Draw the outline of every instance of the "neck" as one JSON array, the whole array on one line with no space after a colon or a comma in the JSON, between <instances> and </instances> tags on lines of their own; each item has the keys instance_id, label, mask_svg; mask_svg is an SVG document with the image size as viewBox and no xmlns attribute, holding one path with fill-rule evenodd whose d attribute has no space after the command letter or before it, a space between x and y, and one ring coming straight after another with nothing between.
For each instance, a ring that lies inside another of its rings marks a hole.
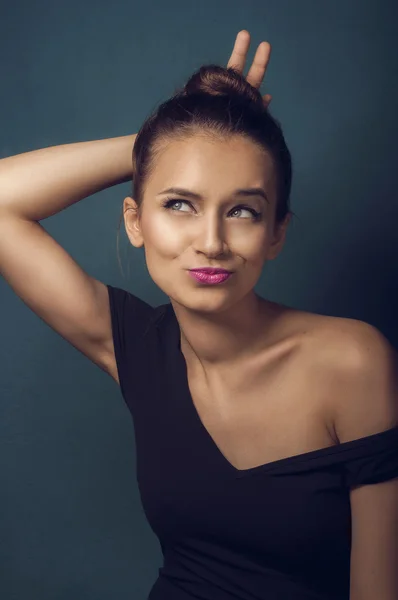
<instances>
[{"instance_id":1,"label":"neck","mask_svg":"<svg viewBox=\"0 0 398 600\"><path fill-rule=\"evenodd\" d=\"M256 354L257 350L264 346L264 341L278 312L277 305L262 298L253 292L233 306L223 312L213 313L208 313L193 311L174 301L171 302L181 330L181 349L185 357L194 363L198 361L207 370L216 367L231 365Z\"/></svg>"}]
</instances>

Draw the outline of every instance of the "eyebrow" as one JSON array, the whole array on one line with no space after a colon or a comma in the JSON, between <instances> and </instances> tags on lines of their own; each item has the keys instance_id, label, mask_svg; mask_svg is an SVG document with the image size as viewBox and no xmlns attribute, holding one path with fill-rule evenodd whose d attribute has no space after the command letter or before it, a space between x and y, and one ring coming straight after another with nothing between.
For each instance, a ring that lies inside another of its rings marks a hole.
<instances>
[{"instance_id":1,"label":"eyebrow","mask_svg":"<svg viewBox=\"0 0 398 600\"><path fill-rule=\"evenodd\" d=\"M235 190L235 195L243 197L260 196L269 204L269 199L264 190L260 187L254 187L252 188L247 188L239 189ZM175 194L189 197L193 199L199 200L203 200L203 197L199 194L183 188L177 187L172 187L162 191L158 194L159 196L167 193L170 194Z\"/></svg>"}]
</instances>

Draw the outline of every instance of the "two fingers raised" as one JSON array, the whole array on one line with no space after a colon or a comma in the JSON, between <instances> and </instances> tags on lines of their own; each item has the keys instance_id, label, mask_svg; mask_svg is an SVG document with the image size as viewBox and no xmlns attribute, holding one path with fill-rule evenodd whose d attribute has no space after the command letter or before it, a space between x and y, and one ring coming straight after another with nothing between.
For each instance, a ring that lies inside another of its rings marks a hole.
<instances>
[{"instance_id":1,"label":"two fingers raised","mask_svg":"<svg viewBox=\"0 0 398 600\"><path fill-rule=\"evenodd\" d=\"M254 87L258 89L262 84L270 58L271 52L271 46L268 42L264 41L259 44L252 64L245 79ZM232 53L228 62L227 67L232 67L242 73L244 69L250 44L250 33L246 30L241 30L237 35ZM263 95L264 104L269 104L272 98L269 94Z\"/></svg>"}]
</instances>

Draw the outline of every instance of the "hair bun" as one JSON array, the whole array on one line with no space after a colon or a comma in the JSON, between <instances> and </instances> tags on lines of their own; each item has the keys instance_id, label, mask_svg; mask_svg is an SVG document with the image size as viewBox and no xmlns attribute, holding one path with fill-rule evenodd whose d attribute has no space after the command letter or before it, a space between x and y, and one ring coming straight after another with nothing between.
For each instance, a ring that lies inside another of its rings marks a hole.
<instances>
[{"instance_id":1,"label":"hair bun","mask_svg":"<svg viewBox=\"0 0 398 600\"><path fill-rule=\"evenodd\" d=\"M242 102L251 103L263 106L263 101L259 90L255 88L233 67L224 67L214 64L209 64L201 67L193 74L185 85L182 91L182 95L187 96L197 94L205 94L213 96L219 96L232 97Z\"/></svg>"}]
</instances>

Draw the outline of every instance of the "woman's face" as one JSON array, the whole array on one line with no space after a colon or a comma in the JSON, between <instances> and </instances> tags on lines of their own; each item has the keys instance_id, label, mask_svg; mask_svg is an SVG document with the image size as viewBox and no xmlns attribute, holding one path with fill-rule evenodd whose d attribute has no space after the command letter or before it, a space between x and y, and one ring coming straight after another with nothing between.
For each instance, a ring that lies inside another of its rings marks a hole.
<instances>
[{"instance_id":1,"label":"woman's face","mask_svg":"<svg viewBox=\"0 0 398 600\"><path fill-rule=\"evenodd\" d=\"M228 309L253 291L266 261L275 258L281 250L289 217L278 231L274 231L274 217L276 204L274 170L271 158L249 140L238 135L226 141L212 141L198 135L183 141L173 141L166 143L157 160L156 167L147 182L140 219L134 211L125 209L137 207L133 199L127 197L124 202L126 232L134 247L144 246L147 267L153 280L170 298L188 309L203 312L218 312ZM220 267L234 272L225 282L217 285L207 285L197 282L189 273L189 268ZM258 194L246 194L238 191L250 188L261 188ZM164 192L169 188L182 188L187 193ZM189 192L198 196L189 196Z\"/></svg>"}]
</instances>

